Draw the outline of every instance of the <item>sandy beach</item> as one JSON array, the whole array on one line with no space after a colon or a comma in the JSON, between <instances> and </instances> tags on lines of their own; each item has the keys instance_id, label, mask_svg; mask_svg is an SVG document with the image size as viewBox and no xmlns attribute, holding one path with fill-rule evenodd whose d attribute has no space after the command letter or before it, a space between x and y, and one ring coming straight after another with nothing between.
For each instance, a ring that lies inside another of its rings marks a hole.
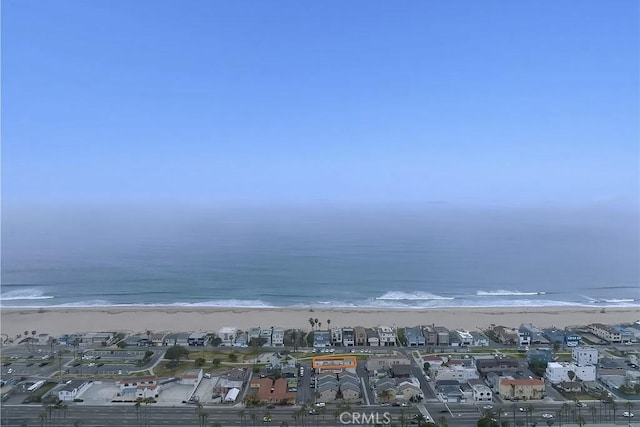
<instances>
[{"instance_id":1,"label":"sandy beach","mask_svg":"<svg viewBox=\"0 0 640 427\"><path fill-rule=\"evenodd\" d=\"M327 309L311 308L253 308L133 307L107 307L99 308L30 309L4 308L0 311L1 332L12 338L26 330L57 335L65 333L95 331L114 331L143 332L148 329L154 331L207 331L214 332L225 326L232 326L243 329L253 326L281 326L287 328L309 329L309 317L317 318L325 327L329 318L332 326L360 326L371 327L380 325L401 326L432 324L470 330L482 329L492 324L516 327L523 323L531 322L540 327L562 327L598 322L608 324L635 322L640 319L640 308L609 308L603 314L599 308L572 307L562 308L470 308L415 310L350 309L346 308Z\"/></svg>"}]
</instances>

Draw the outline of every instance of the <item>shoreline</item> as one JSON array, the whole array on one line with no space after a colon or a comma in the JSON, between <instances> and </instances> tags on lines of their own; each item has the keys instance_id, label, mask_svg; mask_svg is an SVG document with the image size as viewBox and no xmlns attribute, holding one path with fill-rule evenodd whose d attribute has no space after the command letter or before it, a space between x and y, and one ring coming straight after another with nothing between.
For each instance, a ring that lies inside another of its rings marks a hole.
<instances>
[{"instance_id":1,"label":"shoreline","mask_svg":"<svg viewBox=\"0 0 640 427\"><path fill-rule=\"evenodd\" d=\"M599 307L503 307L406 309L354 308L266 308L133 306L120 307L36 308L0 307L0 332L12 338L26 330L59 335L66 333L107 331L142 332L149 330L157 332L181 332L198 331L217 332L221 327L230 326L245 330L254 326L268 327L277 326L310 330L309 317L317 318L325 328L330 318L332 327L358 326L371 327L384 325L400 327L433 324L453 329L477 330L487 328L492 324L516 327L523 323L532 323L537 326L562 328L593 323L615 324L620 323L632 323L640 319L640 307L606 308L604 314Z\"/></svg>"}]
</instances>

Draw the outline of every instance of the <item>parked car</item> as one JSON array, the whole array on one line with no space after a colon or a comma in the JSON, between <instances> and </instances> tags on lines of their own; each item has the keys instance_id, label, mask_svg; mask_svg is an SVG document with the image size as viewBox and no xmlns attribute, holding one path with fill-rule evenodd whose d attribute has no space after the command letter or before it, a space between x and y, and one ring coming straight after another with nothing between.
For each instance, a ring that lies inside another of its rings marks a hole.
<instances>
[{"instance_id":1,"label":"parked car","mask_svg":"<svg viewBox=\"0 0 640 427\"><path fill-rule=\"evenodd\" d=\"M626 411L622 413L623 417L629 418L634 417L634 414L630 412Z\"/></svg>"},{"instance_id":2,"label":"parked car","mask_svg":"<svg viewBox=\"0 0 640 427\"><path fill-rule=\"evenodd\" d=\"M542 413L542 417L546 419L550 419L553 418L553 415L548 413L544 413L543 415Z\"/></svg>"}]
</instances>

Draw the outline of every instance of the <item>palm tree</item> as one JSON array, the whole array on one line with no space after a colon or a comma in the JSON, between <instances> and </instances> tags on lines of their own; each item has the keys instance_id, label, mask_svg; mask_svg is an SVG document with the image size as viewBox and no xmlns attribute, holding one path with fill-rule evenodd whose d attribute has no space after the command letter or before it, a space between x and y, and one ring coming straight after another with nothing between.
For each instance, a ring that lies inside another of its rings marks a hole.
<instances>
[{"instance_id":1,"label":"palm tree","mask_svg":"<svg viewBox=\"0 0 640 427\"><path fill-rule=\"evenodd\" d=\"M313 330L313 328L315 323L314 322L314 318L310 317L308 320Z\"/></svg>"},{"instance_id":2,"label":"palm tree","mask_svg":"<svg viewBox=\"0 0 640 427\"><path fill-rule=\"evenodd\" d=\"M146 330L145 335L146 333L147 339L147 345L150 346L151 346L150 335L151 337L152 332L150 330Z\"/></svg>"},{"instance_id":3,"label":"palm tree","mask_svg":"<svg viewBox=\"0 0 640 427\"><path fill-rule=\"evenodd\" d=\"M613 421L615 424L616 417L617 405L615 401L611 397L611 408L613 412Z\"/></svg>"},{"instance_id":4,"label":"palm tree","mask_svg":"<svg viewBox=\"0 0 640 427\"><path fill-rule=\"evenodd\" d=\"M597 422L597 410L595 406L591 406L590 409L590 410L592 417L592 422L595 423Z\"/></svg>"},{"instance_id":5,"label":"palm tree","mask_svg":"<svg viewBox=\"0 0 640 427\"><path fill-rule=\"evenodd\" d=\"M244 420L246 413L244 409L243 409L239 411L239 415L241 419L241 427L244 426Z\"/></svg>"},{"instance_id":6,"label":"palm tree","mask_svg":"<svg viewBox=\"0 0 640 427\"><path fill-rule=\"evenodd\" d=\"M327 319L327 327L330 329L331 320L329 319Z\"/></svg>"},{"instance_id":7,"label":"palm tree","mask_svg":"<svg viewBox=\"0 0 640 427\"><path fill-rule=\"evenodd\" d=\"M439 417L438 423L438 427L448 427L448 425L446 417L443 415Z\"/></svg>"},{"instance_id":8,"label":"palm tree","mask_svg":"<svg viewBox=\"0 0 640 427\"><path fill-rule=\"evenodd\" d=\"M631 401L627 401L624 406L627 411L627 412L631 412L631 411L633 407L633 403Z\"/></svg>"},{"instance_id":9,"label":"palm tree","mask_svg":"<svg viewBox=\"0 0 640 427\"><path fill-rule=\"evenodd\" d=\"M314 320L314 324L316 325L316 330L317 328L317 324L318 326L319 321L316 317Z\"/></svg>"}]
</instances>

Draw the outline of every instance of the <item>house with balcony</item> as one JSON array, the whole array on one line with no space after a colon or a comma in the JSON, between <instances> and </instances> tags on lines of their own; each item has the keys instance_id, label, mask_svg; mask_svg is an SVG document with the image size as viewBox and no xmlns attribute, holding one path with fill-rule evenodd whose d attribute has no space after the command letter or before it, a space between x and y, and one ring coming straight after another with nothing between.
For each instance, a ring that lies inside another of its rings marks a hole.
<instances>
[{"instance_id":1,"label":"house with balcony","mask_svg":"<svg viewBox=\"0 0 640 427\"><path fill-rule=\"evenodd\" d=\"M544 336L543 330L539 328L530 323L522 323L518 329L519 332L527 334L529 337L530 344L539 344L547 342Z\"/></svg>"},{"instance_id":2,"label":"house with balcony","mask_svg":"<svg viewBox=\"0 0 640 427\"><path fill-rule=\"evenodd\" d=\"M473 336L473 341L472 346L477 347L488 347L489 345L489 340L487 336L480 332L473 331L469 333Z\"/></svg>"},{"instance_id":3,"label":"house with balcony","mask_svg":"<svg viewBox=\"0 0 640 427\"><path fill-rule=\"evenodd\" d=\"M446 327L440 326L435 326L434 329L437 335L437 345L440 346L449 346L450 344L450 331Z\"/></svg>"},{"instance_id":4,"label":"house with balcony","mask_svg":"<svg viewBox=\"0 0 640 427\"><path fill-rule=\"evenodd\" d=\"M189 335L189 336L187 340L188 346L204 346L207 340L207 338L208 334L204 332L194 332Z\"/></svg>"},{"instance_id":5,"label":"house with balcony","mask_svg":"<svg viewBox=\"0 0 640 427\"><path fill-rule=\"evenodd\" d=\"M455 330L455 335L457 336L459 343L460 346L468 347L473 345L474 340L473 336L469 331L461 330Z\"/></svg>"},{"instance_id":6,"label":"house with balcony","mask_svg":"<svg viewBox=\"0 0 640 427\"><path fill-rule=\"evenodd\" d=\"M367 344L367 334L365 328L360 326L356 326L358 327L354 327L355 343L356 346L366 346Z\"/></svg>"},{"instance_id":7,"label":"house with balcony","mask_svg":"<svg viewBox=\"0 0 640 427\"><path fill-rule=\"evenodd\" d=\"M435 329L435 325L427 325L423 327L423 335L425 338L425 345L428 346L437 346L438 344L438 334L436 330Z\"/></svg>"},{"instance_id":8,"label":"house with balcony","mask_svg":"<svg viewBox=\"0 0 640 427\"><path fill-rule=\"evenodd\" d=\"M396 335L395 331L392 327L388 326L378 326L378 334L380 342L380 346L395 346L396 342Z\"/></svg>"},{"instance_id":9,"label":"house with balcony","mask_svg":"<svg viewBox=\"0 0 640 427\"><path fill-rule=\"evenodd\" d=\"M611 343L621 343L622 337L620 331L617 330L610 326L599 323L594 323L589 325L589 329L594 335Z\"/></svg>"},{"instance_id":10,"label":"house with balcony","mask_svg":"<svg viewBox=\"0 0 640 427\"><path fill-rule=\"evenodd\" d=\"M276 347L280 347L284 346L284 342L285 330L283 327L273 327L272 332L272 346Z\"/></svg>"},{"instance_id":11,"label":"house with balcony","mask_svg":"<svg viewBox=\"0 0 640 427\"><path fill-rule=\"evenodd\" d=\"M416 326L414 327L406 327L405 330L406 345L409 347L420 347L425 346L426 342L425 338L423 334L422 326Z\"/></svg>"},{"instance_id":12,"label":"house with balcony","mask_svg":"<svg viewBox=\"0 0 640 427\"><path fill-rule=\"evenodd\" d=\"M331 331L313 331L313 348L327 348L331 346Z\"/></svg>"},{"instance_id":13,"label":"house with balcony","mask_svg":"<svg viewBox=\"0 0 640 427\"><path fill-rule=\"evenodd\" d=\"M377 329L371 328L367 328L366 331L367 337L367 341L369 346L380 346L380 340Z\"/></svg>"},{"instance_id":14,"label":"house with balcony","mask_svg":"<svg viewBox=\"0 0 640 427\"><path fill-rule=\"evenodd\" d=\"M272 341L272 329L270 328L261 328L260 338L264 344L262 345L266 347L271 347L273 346Z\"/></svg>"},{"instance_id":15,"label":"house with balcony","mask_svg":"<svg viewBox=\"0 0 640 427\"><path fill-rule=\"evenodd\" d=\"M493 393L489 387L482 382L482 380L477 379L473 379L468 381L472 391L471 395L474 402L491 402L493 399Z\"/></svg>"},{"instance_id":16,"label":"house with balcony","mask_svg":"<svg viewBox=\"0 0 640 427\"><path fill-rule=\"evenodd\" d=\"M232 346L235 342L236 335L237 329L234 327L222 327L218 333L218 338L222 339L221 345L226 346Z\"/></svg>"},{"instance_id":17,"label":"house with balcony","mask_svg":"<svg viewBox=\"0 0 640 427\"><path fill-rule=\"evenodd\" d=\"M517 359L505 357L496 357L492 358L475 358L475 363L477 371L485 377L488 373L493 372L502 375L508 372L514 372L518 370L519 364Z\"/></svg>"},{"instance_id":18,"label":"house with balcony","mask_svg":"<svg viewBox=\"0 0 640 427\"><path fill-rule=\"evenodd\" d=\"M515 345L520 342L520 338L517 331L515 329L503 326L493 326L493 332L497 340L501 343L507 345Z\"/></svg>"},{"instance_id":19,"label":"house with balcony","mask_svg":"<svg viewBox=\"0 0 640 427\"><path fill-rule=\"evenodd\" d=\"M332 345L337 346L341 346L343 341L342 328L337 327L333 327L335 328L331 328L331 341Z\"/></svg>"},{"instance_id":20,"label":"house with balcony","mask_svg":"<svg viewBox=\"0 0 640 427\"><path fill-rule=\"evenodd\" d=\"M355 344L355 335L354 328L350 327L346 327L342 328L342 342L343 346L347 347L354 346Z\"/></svg>"}]
</instances>

